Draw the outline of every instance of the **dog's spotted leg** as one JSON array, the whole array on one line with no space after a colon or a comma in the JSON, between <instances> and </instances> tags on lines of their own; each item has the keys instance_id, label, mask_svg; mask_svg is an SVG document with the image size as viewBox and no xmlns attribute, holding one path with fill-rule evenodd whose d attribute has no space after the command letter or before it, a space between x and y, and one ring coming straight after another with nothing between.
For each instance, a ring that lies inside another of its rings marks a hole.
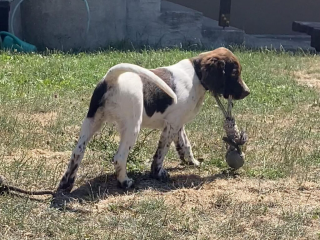
<instances>
[{"instance_id":1,"label":"dog's spotted leg","mask_svg":"<svg viewBox=\"0 0 320 240\"><path fill-rule=\"evenodd\" d=\"M134 126L126 125L128 126L123 126L121 130L120 129L121 134L121 138L118 150L113 159L113 161L117 178L119 184L123 189L127 189L131 187L133 187L134 182L130 177L129 179L127 175L126 164L130 149L132 148L135 143L139 133L141 121L138 121L136 125Z\"/></svg>"},{"instance_id":2,"label":"dog's spotted leg","mask_svg":"<svg viewBox=\"0 0 320 240\"><path fill-rule=\"evenodd\" d=\"M172 125L167 125L164 129L162 133L159 141L157 150L153 158L153 161L151 167L151 176L159 180L166 180L169 178L169 174L167 172L163 167L163 162L165 157L174 138L177 133L177 129L171 126Z\"/></svg>"},{"instance_id":3,"label":"dog's spotted leg","mask_svg":"<svg viewBox=\"0 0 320 240\"><path fill-rule=\"evenodd\" d=\"M101 117L94 116L96 117L92 118L85 118L82 125L80 134L78 142L71 155L67 170L66 171L60 182L58 189L58 191L69 192L71 191L75 181L76 175L77 172L82 159L83 158L86 147L89 141L95 132L99 130L103 122Z\"/></svg>"},{"instance_id":4,"label":"dog's spotted leg","mask_svg":"<svg viewBox=\"0 0 320 240\"><path fill-rule=\"evenodd\" d=\"M186 134L184 126L178 131L178 133L174 140L175 146L178 153L181 161L185 163L197 166L200 166L200 163L194 158L192 150L191 145Z\"/></svg>"}]
</instances>

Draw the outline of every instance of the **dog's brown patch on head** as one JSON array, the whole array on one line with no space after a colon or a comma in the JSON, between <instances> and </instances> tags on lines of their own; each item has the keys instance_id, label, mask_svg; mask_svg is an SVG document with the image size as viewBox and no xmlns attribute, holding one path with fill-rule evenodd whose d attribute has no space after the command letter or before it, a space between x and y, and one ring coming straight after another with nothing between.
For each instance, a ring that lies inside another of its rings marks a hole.
<instances>
[{"instance_id":1,"label":"dog's brown patch on head","mask_svg":"<svg viewBox=\"0 0 320 240\"><path fill-rule=\"evenodd\" d=\"M143 87L144 108L148 116L151 117L155 112L159 112L163 113L167 108L168 107L173 104L173 101L171 97L161 89L154 84L142 77ZM173 80L172 72L165 68L158 68L149 70L159 77L174 91L175 91L175 86Z\"/></svg>"},{"instance_id":2,"label":"dog's brown patch on head","mask_svg":"<svg viewBox=\"0 0 320 240\"><path fill-rule=\"evenodd\" d=\"M230 95L235 99L239 100L244 98L250 93L249 89L241 78L241 66L239 61L235 55L229 50L225 48L221 47L212 51L203 53L196 57L191 59L191 61L193 64L197 75L204 88L217 95L223 95L226 99Z\"/></svg>"}]
</instances>

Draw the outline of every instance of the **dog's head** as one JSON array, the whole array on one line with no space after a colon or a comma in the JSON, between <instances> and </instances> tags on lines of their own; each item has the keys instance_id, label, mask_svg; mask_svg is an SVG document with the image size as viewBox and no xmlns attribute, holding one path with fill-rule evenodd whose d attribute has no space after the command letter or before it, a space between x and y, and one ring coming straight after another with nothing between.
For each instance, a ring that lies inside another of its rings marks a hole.
<instances>
[{"instance_id":1,"label":"dog's head","mask_svg":"<svg viewBox=\"0 0 320 240\"><path fill-rule=\"evenodd\" d=\"M212 51L203 53L196 57L191 60L194 66L197 75L200 81L205 89L210 91L212 94L220 96L221 94L224 98L228 98L230 94L234 100L239 100L244 98L250 94L250 90L242 79L241 76L241 66L236 56L229 50L225 48L221 47Z\"/></svg>"}]
</instances>

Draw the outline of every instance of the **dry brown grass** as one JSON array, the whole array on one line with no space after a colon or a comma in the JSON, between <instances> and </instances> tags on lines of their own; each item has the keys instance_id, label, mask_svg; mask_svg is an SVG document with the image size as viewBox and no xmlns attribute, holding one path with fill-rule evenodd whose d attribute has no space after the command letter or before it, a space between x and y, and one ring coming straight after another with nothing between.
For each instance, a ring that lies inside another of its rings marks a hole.
<instances>
[{"instance_id":1,"label":"dry brown grass","mask_svg":"<svg viewBox=\"0 0 320 240\"><path fill-rule=\"evenodd\" d=\"M312 68L311 66L310 69L308 69L297 71L294 74L299 84L305 85L309 87L314 88L318 90L320 90L320 71L319 67L314 65L315 64L311 64Z\"/></svg>"},{"instance_id":2,"label":"dry brown grass","mask_svg":"<svg viewBox=\"0 0 320 240\"><path fill-rule=\"evenodd\" d=\"M40 112L38 113L31 114L29 113L20 113L16 115L19 121L25 122L28 121L34 122L36 124L40 124L42 127L47 126L54 123L56 121L57 117L57 112Z\"/></svg>"},{"instance_id":3,"label":"dry brown grass","mask_svg":"<svg viewBox=\"0 0 320 240\"><path fill-rule=\"evenodd\" d=\"M96 187L100 187L100 192L108 191L107 195L100 195L99 201L92 204L86 203L79 204L77 201L68 205L75 210L89 211L92 216L100 217L106 214L115 215L122 219L142 217L138 207L141 203L151 203L162 202L165 208L159 217L163 222L162 231L181 231L172 221L168 215L186 222L184 239L318 239L320 230L319 217L320 207L319 203L320 195L320 186L312 182L299 183L293 179L284 179L275 181L263 179L255 179L238 176L230 176L223 174L210 175L205 173L197 173L191 169L178 166L179 170L173 172L171 184L160 184L149 179L144 176L136 191L122 194L112 186L103 179L98 179L90 184L93 192L98 192ZM119 224L118 232L123 233L128 230ZM177 167L175 162L166 167ZM183 233L175 236L182 239Z\"/></svg>"}]
</instances>

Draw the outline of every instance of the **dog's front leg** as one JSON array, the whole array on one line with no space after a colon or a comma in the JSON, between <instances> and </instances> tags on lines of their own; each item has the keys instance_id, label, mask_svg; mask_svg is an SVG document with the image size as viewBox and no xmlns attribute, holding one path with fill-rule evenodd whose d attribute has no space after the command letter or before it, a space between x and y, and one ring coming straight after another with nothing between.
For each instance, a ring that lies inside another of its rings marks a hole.
<instances>
[{"instance_id":1,"label":"dog's front leg","mask_svg":"<svg viewBox=\"0 0 320 240\"><path fill-rule=\"evenodd\" d=\"M164 129L162 133L159 141L157 150L153 158L153 161L151 167L151 176L159 180L166 180L169 178L169 174L167 172L163 167L163 162L165 157L174 138L177 133L177 129L171 126L172 125L167 125Z\"/></svg>"},{"instance_id":2,"label":"dog's front leg","mask_svg":"<svg viewBox=\"0 0 320 240\"><path fill-rule=\"evenodd\" d=\"M194 158L190 142L186 134L184 126L178 131L178 134L176 135L174 140L176 149L179 155L181 161L188 164L198 166L200 166L200 163Z\"/></svg>"}]
</instances>

